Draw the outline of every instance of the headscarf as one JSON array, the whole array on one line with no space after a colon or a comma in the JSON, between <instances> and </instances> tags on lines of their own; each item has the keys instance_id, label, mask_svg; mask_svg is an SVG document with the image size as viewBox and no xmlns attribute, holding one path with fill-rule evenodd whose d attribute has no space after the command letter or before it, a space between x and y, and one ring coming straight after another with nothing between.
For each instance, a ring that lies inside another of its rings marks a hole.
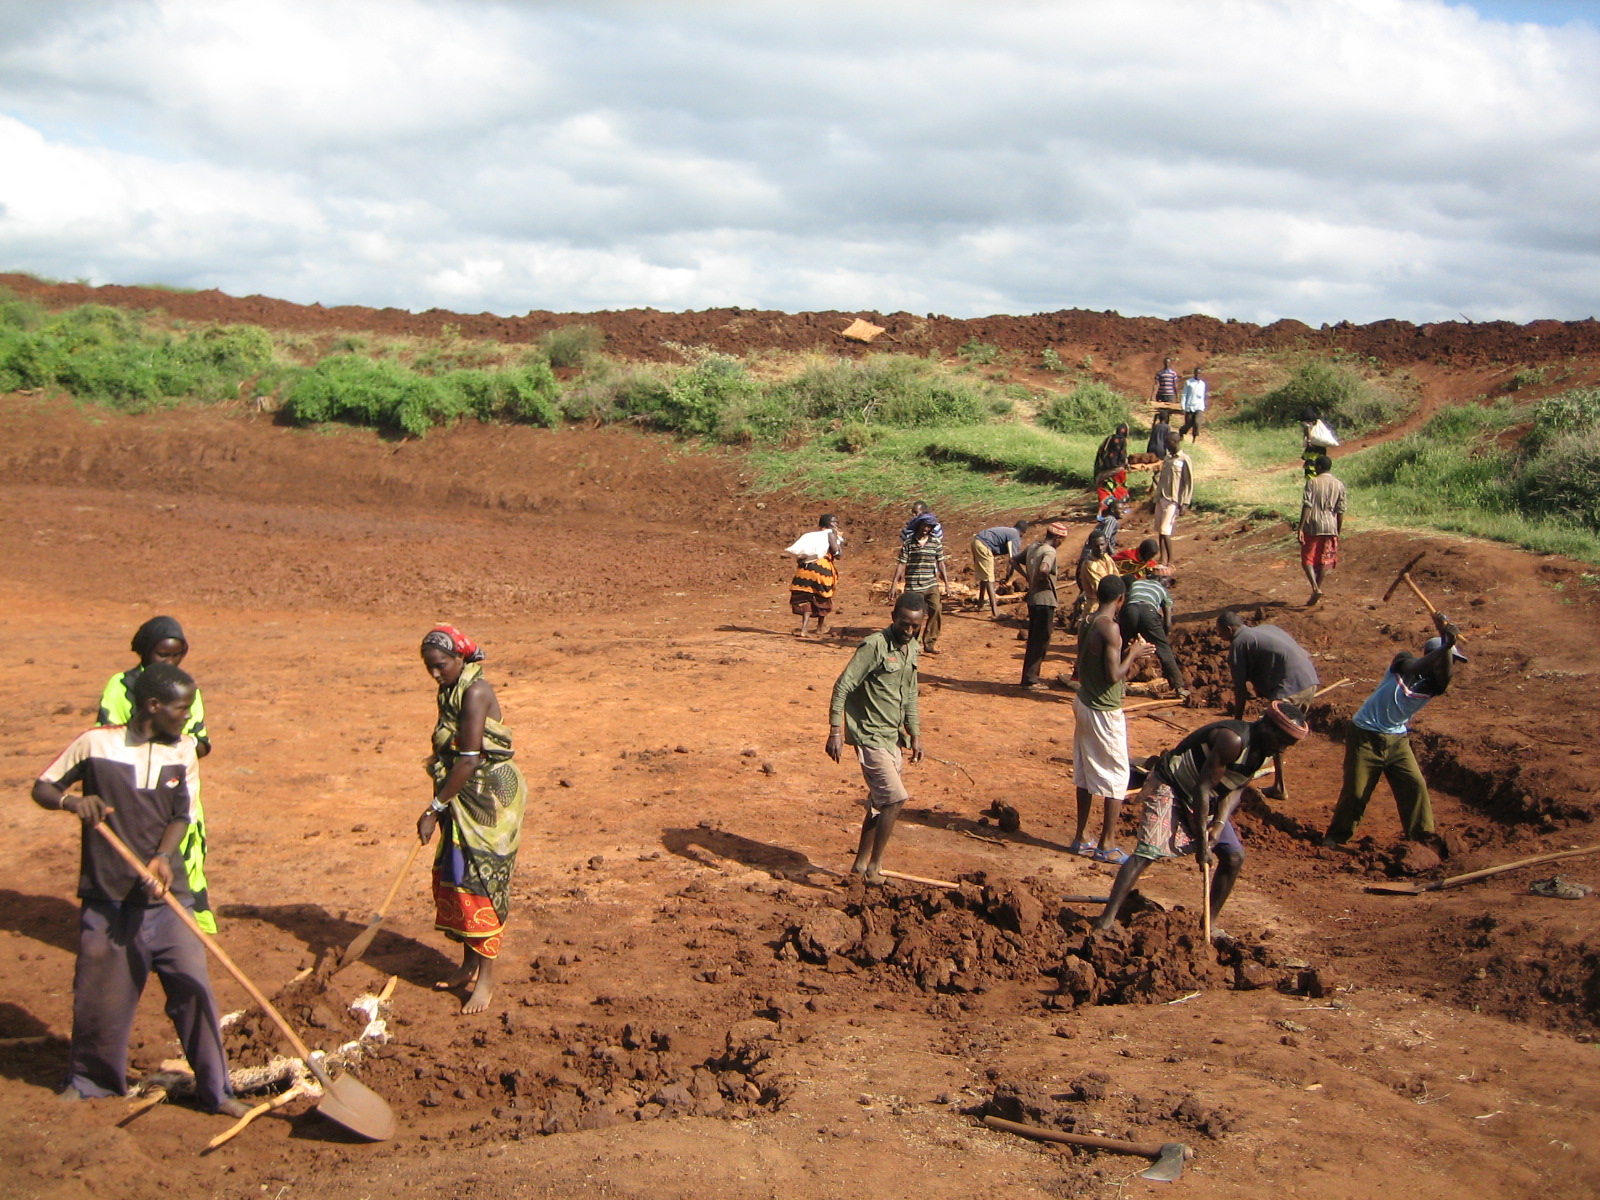
<instances>
[{"instance_id":1,"label":"headscarf","mask_svg":"<svg viewBox=\"0 0 1600 1200\"><path fill-rule=\"evenodd\" d=\"M158 616L150 619L141 625L133 636L130 649L140 658L141 663L147 663L157 645L163 641L171 639L183 642L187 650L188 643L181 626L176 619L169 616Z\"/></svg>"},{"instance_id":2,"label":"headscarf","mask_svg":"<svg viewBox=\"0 0 1600 1200\"><path fill-rule=\"evenodd\" d=\"M931 526L931 536L942 538L942 526L934 512L927 511L914 516L906 523L901 532L901 539L903 543L908 543L918 536L919 527L925 524Z\"/></svg>"},{"instance_id":3,"label":"headscarf","mask_svg":"<svg viewBox=\"0 0 1600 1200\"><path fill-rule=\"evenodd\" d=\"M1297 741L1307 737L1310 727L1303 721L1295 721L1285 712L1283 701L1273 701L1268 707L1265 714L1266 719L1282 732Z\"/></svg>"},{"instance_id":4,"label":"headscarf","mask_svg":"<svg viewBox=\"0 0 1600 1200\"><path fill-rule=\"evenodd\" d=\"M482 662L486 655L475 643L455 627L445 624L438 624L422 638L422 648L435 647L461 658L468 663Z\"/></svg>"},{"instance_id":5,"label":"headscarf","mask_svg":"<svg viewBox=\"0 0 1600 1200\"><path fill-rule=\"evenodd\" d=\"M1064 538L1070 534L1070 528L1066 523L1057 521L1049 524L1046 529L1047 534Z\"/></svg>"}]
</instances>

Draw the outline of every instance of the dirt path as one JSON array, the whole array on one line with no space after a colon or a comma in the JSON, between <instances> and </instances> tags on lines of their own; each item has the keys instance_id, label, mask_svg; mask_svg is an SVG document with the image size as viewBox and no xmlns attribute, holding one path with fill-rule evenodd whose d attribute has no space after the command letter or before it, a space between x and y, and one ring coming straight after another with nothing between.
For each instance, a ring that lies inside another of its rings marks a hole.
<instances>
[{"instance_id":1,"label":"dirt path","mask_svg":"<svg viewBox=\"0 0 1600 1200\"><path fill-rule=\"evenodd\" d=\"M591 1195L670 1197L1143 1194L1128 1160L1065 1155L984 1130L961 1111L1001 1097L1076 1127L1197 1146L1183 1186L1200 1196L1585 1195L1600 1187L1600 1156L1588 1131L1598 1105L1593 908L1527 896L1527 874L1426 898L1364 895L1391 847L1395 821L1381 792L1367 821L1375 841L1350 859L1313 848L1336 787L1340 746L1321 733L1296 752L1294 799L1241 817L1251 857L1225 925L1261 951L1268 987L1158 983L1162 1003L1073 1006L1051 974L1080 941L1063 895L1104 894L1109 872L1059 851L1071 833L1066 692L1017 693L1018 626L959 612L923 685L929 753L915 773L915 802L891 849L892 866L935 877L987 872L955 902L911 889L870 897L831 884L853 845L860 779L821 754L826 698L849 644L792 640L780 547L814 519L815 502L746 496L734 461L620 433L460 430L399 447L359 434L319 437L215 412L92 421L33 401L8 401L0 591L23 648L0 671L20 707L8 747L12 867L4 884L0 1038L70 1027L74 846L70 824L25 802L27 781L83 723L142 617L170 609L186 621L218 748L206 765L214 883L229 945L269 985L353 935L399 862L420 805L433 692L414 655L422 629L447 616L480 638L533 791L502 988L490 1013L467 1021L427 986L447 965L419 870L365 964L338 982L344 996L398 973L393 1044L362 1073L398 1110L403 1136L381 1147L343 1144L301 1103L204 1159L194 1155L216 1122L168 1104L117 1130L123 1104L55 1105L63 1047L0 1049L0 1108L14 1134L0 1151L0 1196L280 1196ZM1456 870L1588 839L1596 761L1581 726L1600 706L1591 601L1567 568L1490 546L1433 543L1423 582L1463 615L1475 658L1459 694L1429 708L1420 737ZM1179 544L1184 653L1211 699L1221 681L1208 623L1224 604L1277 618L1317 653L1324 678L1353 677L1317 717L1330 732L1423 623L1410 605L1376 606L1386 570L1420 540L1387 533L1355 536L1326 606L1307 613L1281 534L1195 521ZM849 513L841 627L865 632L883 621L865 586L885 571L899 514ZM1135 751L1158 750L1216 712L1181 710L1130 720ZM173 1051L155 994L142 1007L133 1056L146 1069ZM1193 871L1170 863L1149 872L1146 896L1169 909L1191 902ZM1300 962L1327 982L1322 998L1277 990ZM1020 808L1022 830L1003 835L982 813L997 798ZM845 923L862 942L821 951ZM328 1046L345 1036L335 1023L306 1031Z\"/></svg>"}]
</instances>

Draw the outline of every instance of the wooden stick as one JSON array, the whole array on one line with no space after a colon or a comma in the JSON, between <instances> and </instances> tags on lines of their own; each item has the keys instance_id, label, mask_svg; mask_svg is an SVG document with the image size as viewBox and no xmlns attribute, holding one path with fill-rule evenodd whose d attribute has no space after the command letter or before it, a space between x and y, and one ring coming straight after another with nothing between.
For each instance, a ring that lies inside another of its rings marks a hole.
<instances>
[{"instance_id":1,"label":"wooden stick","mask_svg":"<svg viewBox=\"0 0 1600 1200\"><path fill-rule=\"evenodd\" d=\"M302 1082L296 1084L285 1091L253 1107L226 1130L211 1139L202 1154L217 1148L236 1136L258 1117L282 1107L307 1093L306 1085Z\"/></svg>"},{"instance_id":2,"label":"wooden stick","mask_svg":"<svg viewBox=\"0 0 1600 1200\"><path fill-rule=\"evenodd\" d=\"M168 1093L166 1087L157 1087L130 1104L126 1120L161 1103L166 1100Z\"/></svg>"},{"instance_id":3,"label":"wooden stick","mask_svg":"<svg viewBox=\"0 0 1600 1200\"><path fill-rule=\"evenodd\" d=\"M960 886L954 882L928 878L897 872L886 869L879 869L883 876L909 882L947 889L955 889Z\"/></svg>"},{"instance_id":4,"label":"wooden stick","mask_svg":"<svg viewBox=\"0 0 1600 1200\"><path fill-rule=\"evenodd\" d=\"M1347 677L1339 680L1322 688L1315 692L1313 698L1317 698L1335 689L1344 686L1352 681Z\"/></svg>"},{"instance_id":5,"label":"wooden stick","mask_svg":"<svg viewBox=\"0 0 1600 1200\"><path fill-rule=\"evenodd\" d=\"M382 990L377 997L380 1003L388 1001L393 993L398 981L398 975L391 975Z\"/></svg>"},{"instance_id":6,"label":"wooden stick","mask_svg":"<svg viewBox=\"0 0 1600 1200\"><path fill-rule=\"evenodd\" d=\"M1168 698L1144 702L1126 707L1122 710L1125 715L1158 707L1181 705L1184 701L1180 698Z\"/></svg>"},{"instance_id":7,"label":"wooden stick","mask_svg":"<svg viewBox=\"0 0 1600 1200\"><path fill-rule=\"evenodd\" d=\"M1426 886L1425 890L1443 890L1520 868L1593 853L1600 851L1600 843L1587 847L1535 856L1444 879Z\"/></svg>"},{"instance_id":8,"label":"wooden stick","mask_svg":"<svg viewBox=\"0 0 1600 1200\"><path fill-rule=\"evenodd\" d=\"M1137 1143L1094 1136L1073 1134L1018 1123L987 1115L982 1122L989 1128L1033 1139L1134 1155L1155 1159L1161 1156L1164 1145L1156 1143Z\"/></svg>"},{"instance_id":9,"label":"wooden stick","mask_svg":"<svg viewBox=\"0 0 1600 1200\"><path fill-rule=\"evenodd\" d=\"M1207 946L1211 944L1212 930L1210 899L1212 867L1208 856L1202 859L1202 875L1203 893L1201 902L1202 926L1204 941Z\"/></svg>"}]
</instances>

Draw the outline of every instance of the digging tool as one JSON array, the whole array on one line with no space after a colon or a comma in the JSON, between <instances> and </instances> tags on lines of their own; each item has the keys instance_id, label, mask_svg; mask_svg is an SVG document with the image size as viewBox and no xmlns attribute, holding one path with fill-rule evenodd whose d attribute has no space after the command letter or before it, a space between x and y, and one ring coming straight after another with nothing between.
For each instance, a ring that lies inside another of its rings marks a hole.
<instances>
[{"instance_id":1,"label":"digging tool","mask_svg":"<svg viewBox=\"0 0 1600 1200\"><path fill-rule=\"evenodd\" d=\"M423 844L419 838L414 844L404 863L379 907L375 916L362 932L358 934L342 953L334 973L340 972L359 960L372 943L384 919L386 914Z\"/></svg>"},{"instance_id":2,"label":"digging tool","mask_svg":"<svg viewBox=\"0 0 1600 1200\"><path fill-rule=\"evenodd\" d=\"M1202 878L1203 892L1201 900L1202 926L1204 941L1206 946L1211 945L1212 933L1212 925L1210 905L1210 899L1212 868L1210 856L1206 855L1202 860Z\"/></svg>"},{"instance_id":3,"label":"digging tool","mask_svg":"<svg viewBox=\"0 0 1600 1200\"><path fill-rule=\"evenodd\" d=\"M1384 603L1388 601L1401 582L1405 583L1432 616L1438 615L1438 610L1411 578L1409 572L1425 555L1425 551L1418 555L1401 569L1383 597ZM1458 633L1457 640L1461 641Z\"/></svg>"},{"instance_id":4,"label":"digging tool","mask_svg":"<svg viewBox=\"0 0 1600 1200\"><path fill-rule=\"evenodd\" d=\"M1159 707L1167 707L1184 704L1182 698L1173 697L1138 703L1127 707L1122 710L1125 715L1131 714Z\"/></svg>"},{"instance_id":5,"label":"digging tool","mask_svg":"<svg viewBox=\"0 0 1600 1200\"><path fill-rule=\"evenodd\" d=\"M919 884L947 889L955 889L960 886L955 882L926 878L897 872L886 869L880 869L880 874L886 877Z\"/></svg>"},{"instance_id":6,"label":"digging tool","mask_svg":"<svg viewBox=\"0 0 1600 1200\"><path fill-rule=\"evenodd\" d=\"M1319 698L1329 692L1346 685L1352 681L1347 677L1325 686L1315 692L1313 698Z\"/></svg>"},{"instance_id":7,"label":"digging tool","mask_svg":"<svg viewBox=\"0 0 1600 1200\"><path fill-rule=\"evenodd\" d=\"M1140 1174L1142 1178L1161 1181L1174 1181L1181 1177L1185 1162L1195 1157L1193 1149L1184 1143L1139 1143L1087 1135L1071 1134L987 1116L982 1121L989 1128L1036 1140L1146 1157L1154 1160L1151 1166Z\"/></svg>"},{"instance_id":8,"label":"digging tool","mask_svg":"<svg viewBox=\"0 0 1600 1200\"><path fill-rule=\"evenodd\" d=\"M214 1150L242 1132L247 1126L260 1116L284 1106L309 1092L307 1086L304 1082L293 1085L283 1092L253 1107L228 1129L211 1139L202 1153Z\"/></svg>"},{"instance_id":9,"label":"digging tool","mask_svg":"<svg viewBox=\"0 0 1600 1200\"><path fill-rule=\"evenodd\" d=\"M394 1137L396 1124L393 1112L383 1099L348 1073L334 1080L280 1013L249 979L216 940L199 926L189 911L169 890L163 890L163 899L244 989L278 1028L321 1086L324 1094L317 1111L335 1123L368 1140L383 1141ZM147 884L161 885L105 822L94 827Z\"/></svg>"},{"instance_id":10,"label":"digging tool","mask_svg":"<svg viewBox=\"0 0 1600 1200\"><path fill-rule=\"evenodd\" d=\"M1600 843L1587 847L1535 856L1428 883L1373 883L1365 886L1364 890L1371 893L1413 895L1453 888L1482 879L1521 868L1593 853L1600 852Z\"/></svg>"}]
</instances>

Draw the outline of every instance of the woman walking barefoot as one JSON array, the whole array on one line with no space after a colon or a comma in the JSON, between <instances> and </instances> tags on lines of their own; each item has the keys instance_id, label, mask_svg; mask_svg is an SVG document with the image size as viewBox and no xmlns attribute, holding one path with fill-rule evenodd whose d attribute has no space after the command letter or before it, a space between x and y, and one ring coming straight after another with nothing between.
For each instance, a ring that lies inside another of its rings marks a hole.
<instances>
[{"instance_id":1,"label":"woman walking barefoot","mask_svg":"<svg viewBox=\"0 0 1600 1200\"><path fill-rule=\"evenodd\" d=\"M434 798L417 822L418 837L427 845L437 828L441 835L432 877L437 929L463 944L462 964L456 972L435 984L436 990L472 989L462 1007L462 1014L482 1013L492 1000L495 961L500 951L527 792L524 777L514 762L510 731L501 723L501 708L492 688L482 674L483 652L456 628L441 624L425 635L420 649L424 665L438 685L438 720L433 735L433 753L426 765L434 781Z\"/></svg>"}]
</instances>

